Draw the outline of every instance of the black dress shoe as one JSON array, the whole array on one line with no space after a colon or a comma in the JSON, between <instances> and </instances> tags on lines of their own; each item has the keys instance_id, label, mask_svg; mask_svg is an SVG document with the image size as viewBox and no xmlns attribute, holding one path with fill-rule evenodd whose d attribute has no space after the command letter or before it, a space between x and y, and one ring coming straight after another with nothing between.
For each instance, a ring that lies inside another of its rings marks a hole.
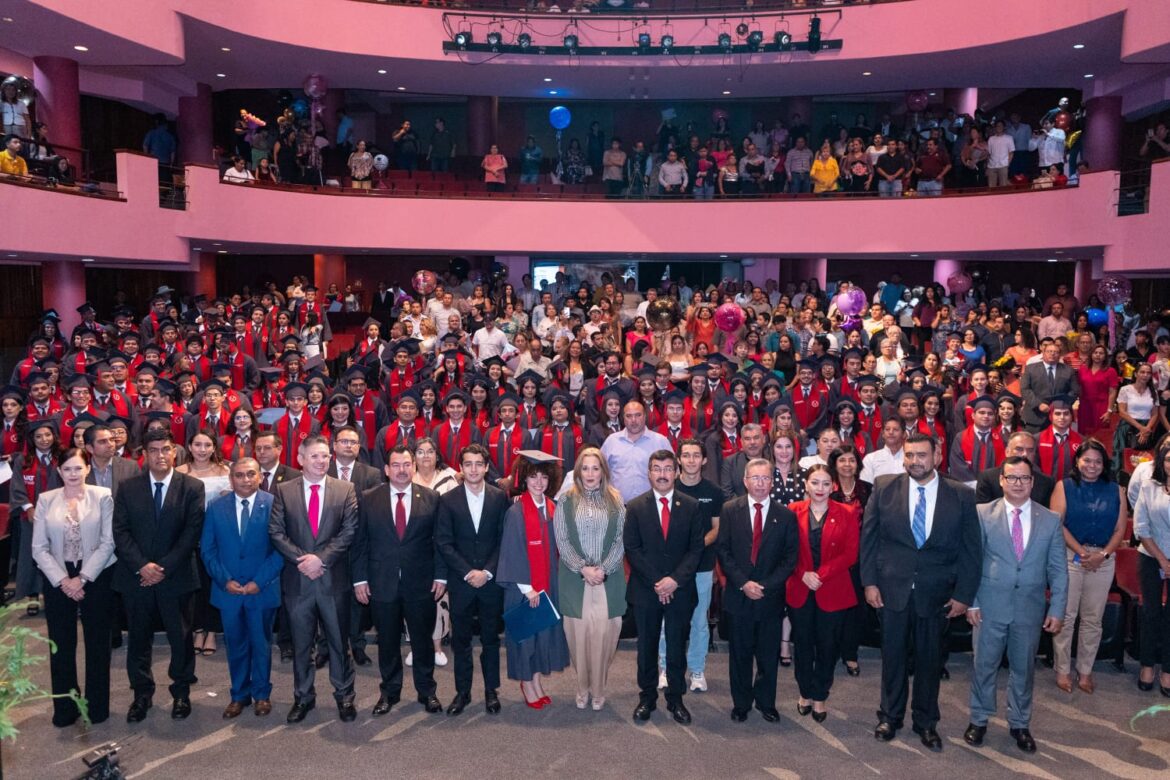
<instances>
[{"instance_id":1,"label":"black dress shoe","mask_svg":"<svg viewBox=\"0 0 1170 780\"><path fill-rule=\"evenodd\" d=\"M381 695L372 711L372 716L381 716L389 713L395 704L398 703L398 699L392 699Z\"/></svg>"},{"instance_id":2,"label":"black dress shoe","mask_svg":"<svg viewBox=\"0 0 1170 780\"><path fill-rule=\"evenodd\" d=\"M890 721L882 721L876 726L874 733L875 739L887 742L893 740L896 736L898 729Z\"/></svg>"},{"instance_id":3,"label":"black dress shoe","mask_svg":"<svg viewBox=\"0 0 1170 780\"><path fill-rule=\"evenodd\" d=\"M1154 686L1154 681L1146 682L1138 679L1137 684L1139 690L1147 692L1152 690Z\"/></svg>"},{"instance_id":4,"label":"black dress shoe","mask_svg":"<svg viewBox=\"0 0 1170 780\"><path fill-rule=\"evenodd\" d=\"M823 723L827 719L828 715L827 710L819 712L814 710L811 714L814 721L818 723Z\"/></svg>"},{"instance_id":5,"label":"black dress shoe","mask_svg":"<svg viewBox=\"0 0 1170 780\"><path fill-rule=\"evenodd\" d=\"M980 726L970 723L964 733L964 739L967 744L978 747L983 745L984 737L987 730L987 726Z\"/></svg>"},{"instance_id":6,"label":"black dress shoe","mask_svg":"<svg viewBox=\"0 0 1170 780\"><path fill-rule=\"evenodd\" d=\"M457 693L446 710L447 716L456 716L462 713L471 700L470 694L464 693Z\"/></svg>"},{"instance_id":7,"label":"black dress shoe","mask_svg":"<svg viewBox=\"0 0 1170 780\"><path fill-rule=\"evenodd\" d=\"M289 662L293 660L294 654L292 648L288 648L282 647L280 650L280 658L281 662Z\"/></svg>"},{"instance_id":8,"label":"black dress shoe","mask_svg":"<svg viewBox=\"0 0 1170 780\"><path fill-rule=\"evenodd\" d=\"M797 705L797 709L798 713L802 716L807 716L812 712L812 708L811 704L805 705L800 704L798 700Z\"/></svg>"},{"instance_id":9,"label":"black dress shoe","mask_svg":"<svg viewBox=\"0 0 1170 780\"><path fill-rule=\"evenodd\" d=\"M645 701L640 701L633 714L634 720L646 721L650 719L652 713L656 708L656 703Z\"/></svg>"},{"instance_id":10,"label":"black dress shoe","mask_svg":"<svg viewBox=\"0 0 1170 780\"><path fill-rule=\"evenodd\" d=\"M679 702L667 703L666 708L672 715L674 720L680 724L687 725L692 722L692 717L688 710L682 702L678 701Z\"/></svg>"},{"instance_id":11,"label":"black dress shoe","mask_svg":"<svg viewBox=\"0 0 1170 780\"><path fill-rule=\"evenodd\" d=\"M343 722L353 722L356 718L356 709L352 700L344 700L338 703L338 707L339 719Z\"/></svg>"},{"instance_id":12,"label":"black dress shoe","mask_svg":"<svg viewBox=\"0 0 1170 780\"><path fill-rule=\"evenodd\" d=\"M1036 753L1036 743L1028 728L1014 729L1009 730L1010 735L1014 738L1019 749L1027 753Z\"/></svg>"},{"instance_id":13,"label":"black dress shoe","mask_svg":"<svg viewBox=\"0 0 1170 780\"><path fill-rule=\"evenodd\" d=\"M933 752L941 752L943 748L941 737L934 728L922 728L914 727L913 731L918 734L923 745Z\"/></svg>"},{"instance_id":14,"label":"black dress shoe","mask_svg":"<svg viewBox=\"0 0 1170 780\"><path fill-rule=\"evenodd\" d=\"M1170 687L1159 685L1160 693L1165 697L1170 698Z\"/></svg>"},{"instance_id":15,"label":"black dress shoe","mask_svg":"<svg viewBox=\"0 0 1170 780\"><path fill-rule=\"evenodd\" d=\"M780 715L777 709L773 707L771 708L765 708L757 705L756 709L760 711L764 720L768 722L775 722L780 719Z\"/></svg>"},{"instance_id":16,"label":"black dress shoe","mask_svg":"<svg viewBox=\"0 0 1170 780\"><path fill-rule=\"evenodd\" d=\"M860 676L860 667L858 663L854 662L853 665L846 663L846 670L848 675L852 677L856 677Z\"/></svg>"},{"instance_id":17,"label":"black dress shoe","mask_svg":"<svg viewBox=\"0 0 1170 780\"><path fill-rule=\"evenodd\" d=\"M749 713L748 710L744 709L733 708L731 711L731 719L735 722L741 723L746 721Z\"/></svg>"},{"instance_id":18,"label":"black dress shoe","mask_svg":"<svg viewBox=\"0 0 1170 780\"><path fill-rule=\"evenodd\" d=\"M501 711L501 706L497 691L493 689L485 690L485 709L488 714L497 714Z\"/></svg>"},{"instance_id":19,"label":"black dress shoe","mask_svg":"<svg viewBox=\"0 0 1170 780\"><path fill-rule=\"evenodd\" d=\"M352 651L353 661L358 666L368 666L372 664L372 660L363 648L354 647Z\"/></svg>"},{"instance_id":20,"label":"black dress shoe","mask_svg":"<svg viewBox=\"0 0 1170 780\"><path fill-rule=\"evenodd\" d=\"M303 721L309 712L315 708L315 701L299 701L294 703L287 716L286 721L289 723L299 723Z\"/></svg>"},{"instance_id":21,"label":"black dress shoe","mask_svg":"<svg viewBox=\"0 0 1170 780\"><path fill-rule=\"evenodd\" d=\"M940 673L940 679L944 681L950 681L950 675L949 671L946 666L942 666Z\"/></svg>"},{"instance_id":22,"label":"black dress shoe","mask_svg":"<svg viewBox=\"0 0 1170 780\"><path fill-rule=\"evenodd\" d=\"M148 710L152 707L152 701L150 697L136 697L133 701L127 713L126 719L128 723L135 723L143 721L146 718Z\"/></svg>"},{"instance_id":23,"label":"black dress shoe","mask_svg":"<svg viewBox=\"0 0 1170 780\"><path fill-rule=\"evenodd\" d=\"M423 704L426 712L433 714L443 712L443 707L437 696L431 695L427 697L418 697L419 702Z\"/></svg>"},{"instance_id":24,"label":"black dress shoe","mask_svg":"<svg viewBox=\"0 0 1170 780\"><path fill-rule=\"evenodd\" d=\"M187 718L191 713L191 705L189 697L176 697L173 702L171 717L176 720L182 720Z\"/></svg>"},{"instance_id":25,"label":"black dress shoe","mask_svg":"<svg viewBox=\"0 0 1170 780\"><path fill-rule=\"evenodd\" d=\"M66 728L73 725L79 718L79 714L75 714L70 717L60 719L55 716L52 719L52 726L59 728Z\"/></svg>"},{"instance_id":26,"label":"black dress shoe","mask_svg":"<svg viewBox=\"0 0 1170 780\"><path fill-rule=\"evenodd\" d=\"M329 656L326 654L322 654L320 653L316 655L315 661L315 665L316 669L322 669L328 665L329 661Z\"/></svg>"}]
</instances>

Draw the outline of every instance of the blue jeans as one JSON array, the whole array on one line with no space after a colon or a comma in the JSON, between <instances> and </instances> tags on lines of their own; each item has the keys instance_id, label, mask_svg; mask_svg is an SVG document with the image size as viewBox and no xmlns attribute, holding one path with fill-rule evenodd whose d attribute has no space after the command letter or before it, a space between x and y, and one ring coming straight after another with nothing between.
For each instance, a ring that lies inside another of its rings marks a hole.
<instances>
[{"instance_id":1,"label":"blue jeans","mask_svg":"<svg viewBox=\"0 0 1170 780\"><path fill-rule=\"evenodd\" d=\"M936 180L930 180L926 181L919 181L917 185L917 190L920 195L927 196L940 196L943 191L943 183Z\"/></svg>"},{"instance_id":2,"label":"blue jeans","mask_svg":"<svg viewBox=\"0 0 1170 780\"><path fill-rule=\"evenodd\" d=\"M891 181L882 179L878 181L878 187L879 197L899 197L902 193L902 180L898 179Z\"/></svg>"},{"instance_id":3,"label":"blue jeans","mask_svg":"<svg viewBox=\"0 0 1170 780\"><path fill-rule=\"evenodd\" d=\"M713 570L704 572L696 572L695 577L698 599L692 618L687 653L687 670L694 674L703 674L710 640L710 632L708 620L708 611L712 597ZM659 640L659 669L665 669L666 640L664 630Z\"/></svg>"},{"instance_id":4,"label":"blue jeans","mask_svg":"<svg viewBox=\"0 0 1170 780\"><path fill-rule=\"evenodd\" d=\"M790 172L791 180L788 185L788 193L807 193L811 192L811 181L809 172Z\"/></svg>"},{"instance_id":5,"label":"blue jeans","mask_svg":"<svg viewBox=\"0 0 1170 780\"><path fill-rule=\"evenodd\" d=\"M713 184L708 183L703 185L694 187L693 191L695 200L713 200L714 188Z\"/></svg>"}]
</instances>

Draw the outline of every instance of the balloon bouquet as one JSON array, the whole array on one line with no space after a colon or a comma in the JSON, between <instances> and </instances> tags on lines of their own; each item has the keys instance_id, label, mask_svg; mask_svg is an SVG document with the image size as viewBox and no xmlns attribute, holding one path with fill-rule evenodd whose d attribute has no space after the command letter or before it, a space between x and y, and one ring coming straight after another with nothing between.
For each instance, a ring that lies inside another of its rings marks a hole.
<instances>
[{"instance_id":1,"label":"balloon bouquet","mask_svg":"<svg viewBox=\"0 0 1170 780\"><path fill-rule=\"evenodd\" d=\"M307 112L310 123L309 132L312 139L309 156L309 167L317 171L318 178L323 184L323 160L321 154L321 148L317 142L317 131L324 128L319 123L324 107L322 100L327 92L328 85L326 79L319 74L313 73L306 78L303 84L303 90L306 96L310 98L311 102L307 107ZM292 105L299 118L303 118L306 111L303 98Z\"/></svg>"},{"instance_id":2,"label":"balloon bouquet","mask_svg":"<svg viewBox=\"0 0 1170 780\"><path fill-rule=\"evenodd\" d=\"M554 106L549 113L549 123L556 130L557 156L556 172L557 180L561 179L563 175L562 154L562 139L563 131L571 124L571 112L567 107L561 106Z\"/></svg>"},{"instance_id":3,"label":"balloon bouquet","mask_svg":"<svg viewBox=\"0 0 1170 780\"><path fill-rule=\"evenodd\" d=\"M1099 282L1097 292L1098 298L1106 305L1105 318L1108 325L1110 340L1110 349L1115 349L1118 342L1116 323L1116 312L1132 299L1132 286L1130 281L1125 277L1117 275L1106 275ZM1098 310L1090 310L1090 322L1092 326L1094 317L1093 312Z\"/></svg>"},{"instance_id":4,"label":"balloon bouquet","mask_svg":"<svg viewBox=\"0 0 1170 780\"><path fill-rule=\"evenodd\" d=\"M860 331L862 327L862 320L860 314L865 310L867 303L867 297L864 291L857 287L849 287L851 288L837 295L835 301L838 311L846 317L841 326L842 330L847 333L854 331Z\"/></svg>"}]
</instances>

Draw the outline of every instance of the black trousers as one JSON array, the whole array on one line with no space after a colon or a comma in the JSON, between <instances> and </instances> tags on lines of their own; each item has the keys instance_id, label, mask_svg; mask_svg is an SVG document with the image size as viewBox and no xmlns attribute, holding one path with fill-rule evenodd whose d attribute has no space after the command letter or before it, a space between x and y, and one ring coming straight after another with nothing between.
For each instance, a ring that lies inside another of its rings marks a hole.
<instances>
[{"instance_id":1,"label":"black trousers","mask_svg":"<svg viewBox=\"0 0 1170 780\"><path fill-rule=\"evenodd\" d=\"M451 609L451 644L454 656L454 675L457 693L470 694L474 675L474 662L472 646L473 632L473 618L478 617L481 646L480 663L485 690L497 690L500 686L500 635L503 605L503 589L488 581L482 588L476 589L470 603L461 605L461 610ZM419 639L425 641L432 635L428 633Z\"/></svg>"},{"instance_id":2,"label":"black trousers","mask_svg":"<svg viewBox=\"0 0 1170 780\"><path fill-rule=\"evenodd\" d=\"M329 651L329 677L336 702L353 700L355 672L348 650L349 604L353 592L347 587L340 592L332 592L320 581L302 581L299 595L294 599L284 598L288 608L293 643L294 695L297 702L314 702L316 697L315 688L316 669L312 656L319 625L325 636Z\"/></svg>"},{"instance_id":3,"label":"black trousers","mask_svg":"<svg viewBox=\"0 0 1170 780\"><path fill-rule=\"evenodd\" d=\"M942 609L927 617L917 615L913 591L905 609L898 611L886 607L879 611L882 641L882 685L880 719L891 723L900 728L903 724L909 690L908 660L913 652L915 669L911 704L913 725L918 729L935 728L940 718L938 699L942 661L942 638L948 622Z\"/></svg>"},{"instance_id":4,"label":"black trousers","mask_svg":"<svg viewBox=\"0 0 1170 780\"><path fill-rule=\"evenodd\" d=\"M798 608L789 607L788 612L792 626L791 636L794 647L794 675L802 698L822 702L827 700L832 685L835 666L840 653L842 635L845 623L853 609L828 612L817 606L813 594L809 594L804 605Z\"/></svg>"},{"instance_id":5,"label":"black trousers","mask_svg":"<svg viewBox=\"0 0 1170 780\"><path fill-rule=\"evenodd\" d=\"M429 596L425 599L382 601L371 600L370 604L373 622L379 638L378 664L381 677L380 687L383 696L394 702L399 701L403 684L403 664L401 652L402 626L404 619L412 640L412 670L414 686L419 697L427 697L435 695L437 688L434 678L434 649L432 639L436 616L435 602Z\"/></svg>"},{"instance_id":6,"label":"black trousers","mask_svg":"<svg viewBox=\"0 0 1170 780\"><path fill-rule=\"evenodd\" d=\"M1148 668L1160 664L1162 673L1170 673L1170 603L1163 605L1163 595L1166 582L1160 577L1161 570L1156 560L1150 556L1140 555L1139 575L1142 595L1140 649L1140 664Z\"/></svg>"},{"instance_id":7,"label":"black trousers","mask_svg":"<svg viewBox=\"0 0 1170 780\"><path fill-rule=\"evenodd\" d=\"M751 709L753 702L762 710L776 709L777 678L783 627L784 612L782 606L778 612L760 621L748 615L733 615L725 612L723 616L728 626L729 648L729 681L734 709L747 711Z\"/></svg>"},{"instance_id":8,"label":"black trousers","mask_svg":"<svg viewBox=\"0 0 1170 780\"><path fill-rule=\"evenodd\" d=\"M696 599L682 596L677 590L674 599L665 606L656 600L649 604L634 604L633 608L637 632L637 679L640 701L654 703L657 699L658 661L659 642L665 624L666 651L667 703L680 702L686 690L686 651L690 630L690 624Z\"/></svg>"},{"instance_id":9,"label":"black trousers","mask_svg":"<svg viewBox=\"0 0 1170 780\"><path fill-rule=\"evenodd\" d=\"M857 662L859 648L866 623L868 607L864 598L864 591L860 581L859 566L850 567L850 575L858 602L856 606L845 611L844 623L840 646L840 656L842 661L849 662Z\"/></svg>"},{"instance_id":10,"label":"black trousers","mask_svg":"<svg viewBox=\"0 0 1170 780\"><path fill-rule=\"evenodd\" d=\"M76 658L78 641L77 622L80 615L85 646L85 683L84 692L90 719L95 723L107 720L109 713L110 676L111 653L110 642L112 615L112 568L107 568L97 579L84 586L85 596L80 602L75 601L47 582L44 596L46 620L49 638L56 644L56 651L50 655L52 694L64 694L73 689L82 690L78 680ZM53 723L60 726L69 725L80 716L76 706L70 699L53 699ZM79 567L71 563L65 566L69 577L77 576Z\"/></svg>"},{"instance_id":11,"label":"black trousers","mask_svg":"<svg viewBox=\"0 0 1170 780\"><path fill-rule=\"evenodd\" d=\"M192 638L193 615L192 610L194 592L179 594L157 586L140 586L122 595L127 617L128 632L127 651L127 667L130 684L136 697L152 697L155 691L155 684L151 668L152 649L155 623L161 620L170 648L171 655L168 674L172 682L168 689L174 698L189 697L190 686L198 681L195 675L195 656Z\"/></svg>"}]
</instances>

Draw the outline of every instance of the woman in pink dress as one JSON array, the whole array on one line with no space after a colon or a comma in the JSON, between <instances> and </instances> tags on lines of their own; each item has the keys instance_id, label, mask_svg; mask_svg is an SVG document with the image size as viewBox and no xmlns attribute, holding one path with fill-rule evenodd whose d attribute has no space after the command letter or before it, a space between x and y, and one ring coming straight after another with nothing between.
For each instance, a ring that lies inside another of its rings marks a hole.
<instances>
[{"instance_id":1,"label":"woman in pink dress","mask_svg":"<svg viewBox=\"0 0 1170 780\"><path fill-rule=\"evenodd\" d=\"M1078 413L1078 430L1082 436L1088 436L1104 425L1117 396L1120 380L1116 371L1108 362L1108 351L1104 345L1096 344L1090 351L1088 361L1080 366L1078 371L1081 388Z\"/></svg>"}]
</instances>

